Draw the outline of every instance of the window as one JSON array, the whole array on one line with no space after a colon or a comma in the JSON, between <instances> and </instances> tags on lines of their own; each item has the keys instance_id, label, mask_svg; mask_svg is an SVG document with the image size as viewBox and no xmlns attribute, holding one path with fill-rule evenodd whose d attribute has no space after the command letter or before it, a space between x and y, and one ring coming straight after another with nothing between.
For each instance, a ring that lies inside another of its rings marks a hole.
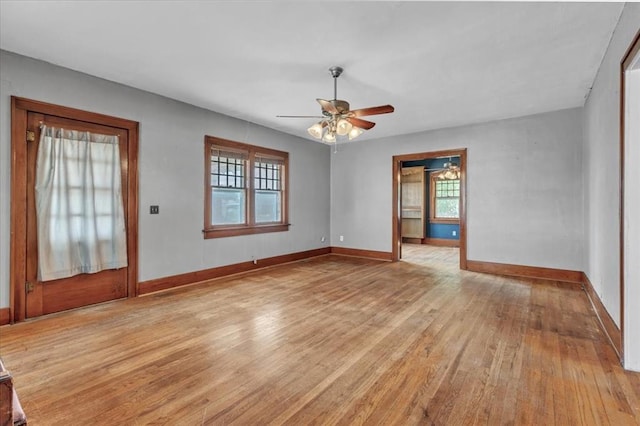
<instances>
[{"instance_id":1,"label":"window","mask_svg":"<svg viewBox=\"0 0 640 426\"><path fill-rule=\"evenodd\" d=\"M436 223L459 223L460 192L460 179L438 179L438 173L432 173L430 181L430 221Z\"/></svg>"},{"instance_id":2,"label":"window","mask_svg":"<svg viewBox=\"0 0 640 426\"><path fill-rule=\"evenodd\" d=\"M287 189L288 153L213 137L205 136L205 238L213 238L288 230Z\"/></svg>"}]
</instances>

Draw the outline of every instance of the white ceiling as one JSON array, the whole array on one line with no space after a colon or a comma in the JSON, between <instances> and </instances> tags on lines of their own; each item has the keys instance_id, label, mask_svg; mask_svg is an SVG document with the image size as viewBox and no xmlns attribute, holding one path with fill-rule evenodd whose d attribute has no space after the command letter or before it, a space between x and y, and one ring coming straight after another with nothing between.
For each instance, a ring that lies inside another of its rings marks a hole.
<instances>
[{"instance_id":1,"label":"white ceiling","mask_svg":"<svg viewBox=\"0 0 640 426\"><path fill-rule=\"evenodd\" d=\"M275 118L280 114L318 115L320 109L314 98L333 98L333 82L327 68L336 64L346 68L338 83L338 97L350 101L352 109L390 103L396 107L396 113L369 117L378 124L359 139L383 137L574 107L583 105L623 7L623 3L402 2L259 1L224 2L202 1L4 1L0 1L0 48L155 93L309 139L306 129L315 120Z\"/></svg>"}]
</instances>

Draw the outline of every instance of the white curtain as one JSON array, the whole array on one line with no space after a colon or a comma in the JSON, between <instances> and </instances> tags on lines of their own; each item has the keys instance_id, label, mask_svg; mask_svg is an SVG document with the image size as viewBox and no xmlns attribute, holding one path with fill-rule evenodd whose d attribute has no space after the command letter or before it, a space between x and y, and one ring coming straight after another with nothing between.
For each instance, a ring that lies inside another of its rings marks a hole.
<instances>
[{"instance_id":1,"label":"white curtain","mask_svg":"<svg viewBox=\"0 0 640 426\"><path fill-rule=\"evenodd\" d=\"M124 212L121 189L121 175L118 137L43 126L37 156L35 193L38 237L39 280L44 281L68 277L83 273L94 273L102 270L127 267L127 260Z\"/></svg>"}]
</instances>

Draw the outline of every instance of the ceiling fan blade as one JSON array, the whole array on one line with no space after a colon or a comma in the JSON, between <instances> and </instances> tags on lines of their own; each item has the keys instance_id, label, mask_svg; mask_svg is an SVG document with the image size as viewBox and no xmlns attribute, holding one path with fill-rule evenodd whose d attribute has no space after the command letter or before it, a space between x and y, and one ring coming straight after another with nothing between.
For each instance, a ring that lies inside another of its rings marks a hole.
<instances>
[{"instance_id":1,"label":"ceiling fan blade","mask_svg":"<svg viewBox=\"0 0 640 426\"><path fill-rule=\"evenodd\" d=\"M339 112L335 106L329 101L322 99L317 98L317 101L321 106L323 110L333 115L335 114L339 114Z\"/></svg>"},{"instance_id":2,"label":"ceiling fan blade","mask_svg":"<svg viewBox=\"0 0 640 426\"><path fill-rule=\"evenodd\" d=\"M380 106L372 107L359 109L350 111L350 113L355 117L384 114L390 113L394 112L394 107L391 105L382 105Z\"/></svg>"},{"instance_id":3,"label":"ceiling fan blade","mask_svg":"<svg viewBox=\"0 0 640 426\"><path fill-rule=\"evenodd\" d=\"M352 125L360 128L365 130L369 130L375 126L375 123L370 121L364 120L354 117L350 117L346 119L352 124Z\"/></svg>"},{"instance_id":4,"label":"ceiling fan blade","mask_svg":"<svg viewBox=\"0 0 640 426\"><path fill-rule=\"evenodd\" d=\"M326 118L327 117L321 116L302 115L278 115L275 117L280 118L321 118L319 119Z\"/></svg>"}]
</instances>

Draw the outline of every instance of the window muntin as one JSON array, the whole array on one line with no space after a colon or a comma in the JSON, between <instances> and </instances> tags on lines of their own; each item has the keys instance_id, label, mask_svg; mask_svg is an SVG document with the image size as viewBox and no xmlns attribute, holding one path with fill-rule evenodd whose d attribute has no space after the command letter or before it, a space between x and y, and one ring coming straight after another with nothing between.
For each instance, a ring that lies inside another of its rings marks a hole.
<instances>
[{"instance_id":1,"label":"window muntin","mask_svg":"<svg viewBox=\"0 0 640 426\"><path fill-rule=\"evenodd\" d=\"M433 175L431 176L431 198L430 221L436 220L458 222L460 213L460 179L440 179Z\"/></svg>"},{"instance_id":2,"label":"window muntin","mask_svg":"<svg viewBox=\"0 0 640 426\"><path fill-rule=\"evenodd\" d=\"M206 163L205 218L205 238L221 237L288 230L287 215L287 181L288 153L213 137L205 136Z\"/></svg>"}]
</instances>

